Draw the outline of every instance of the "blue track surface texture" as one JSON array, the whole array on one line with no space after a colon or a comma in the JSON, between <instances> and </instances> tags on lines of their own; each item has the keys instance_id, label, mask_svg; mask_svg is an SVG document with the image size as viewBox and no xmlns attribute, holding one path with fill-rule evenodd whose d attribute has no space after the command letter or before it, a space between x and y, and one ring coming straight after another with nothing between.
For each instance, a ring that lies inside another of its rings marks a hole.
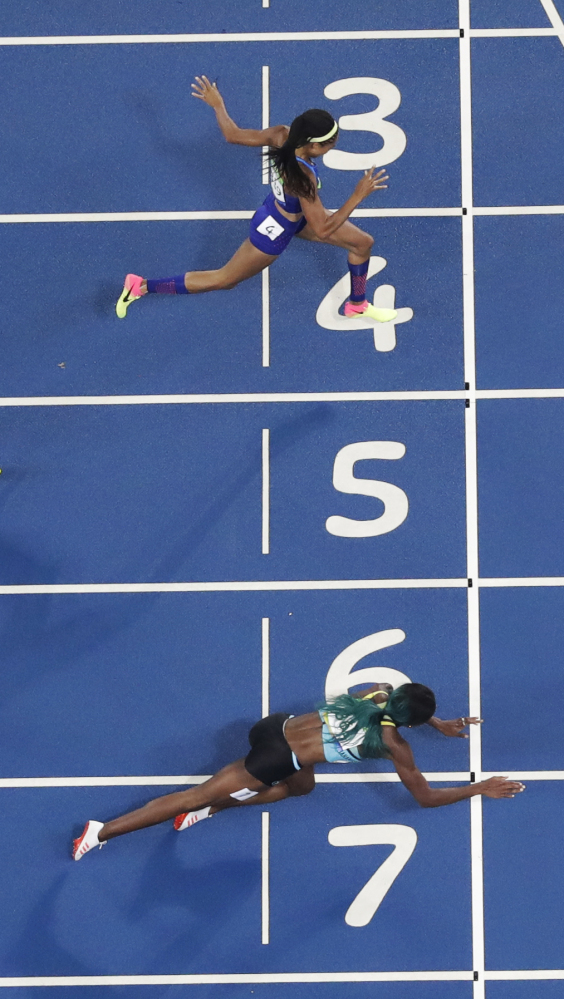
<instances>
[{"instance_id":1,"label":"blue track surface texture","mask_svg":"<svg viewBox=\"0 0 564 999\"><path fill-rule=\"evenodd\" d=\"M564 995L563 901L564 739L562 731L564 612L563 178L564 0L375 0L371 3L291 0L161 0L60 4L23 0L0 9L0 261L2 280L0 400L0 873L0 984L16 999L110 999L557 999ZM334 682L351 691L361 682L414 680L433 687L441 718L482 713L483 731L448 741L429 727L407 733L418 765L434 786L456 786L497 773L522 777L528 789L513 800L472 799L448 808L420 809L385 761L319 766L316 792L269 808L235 808L178 835L169 822L116 840L74 865L69 846L88 818L104 821L203 778L247 752L249 727L267 711L310 712ZM210 108L190 96L190 81L203 72L216 81L234 121L246 128L290 122L307 107L326 107L341 123L338 148L319 162L325 208L343 205L371 158L390 173L389 187L364 202L353 221L374 238L367 296L399 311L394 323L351 327L340 312L349 290L346 250L296 239L270 269L225 293L143 298L120 323L114 309L126 272L153 278L221 267L247 237L251 215L267 195L260 150L225 143ZM382 895L363 925L354 925L349 908L373 875Z\"/></svg>"}]
</instances>

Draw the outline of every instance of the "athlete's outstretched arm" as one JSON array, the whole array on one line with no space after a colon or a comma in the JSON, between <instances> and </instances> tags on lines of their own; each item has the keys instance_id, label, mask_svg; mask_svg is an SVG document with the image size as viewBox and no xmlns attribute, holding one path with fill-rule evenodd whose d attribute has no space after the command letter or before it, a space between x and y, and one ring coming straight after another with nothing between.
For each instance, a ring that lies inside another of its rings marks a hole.
<instances>
[{"instance_id":1,"label":"athlete's outstretched arm","mask_svg":"<svg viewBox=\"0 0 564 999\"><path fill-rule=\"evenodd\" d=\"M435 715L427 723L432 727L439 731L444 735L450 737L468 738L468 734L462 731L464 728L470 725L482 724L482 718L463 716L457 719L447 720L442 720Z\"/></svg>"},{"instance_id":2,"label":"athlete's outstretched arm","mask_svg":"<svg viewBox=\"0 0 564 999\"><path fill-rule=\"evenodd\" d=\"M280 125L265 129L242 129L231 119L226 110L224 101L215 83L212 84L206 76L196 77L196 83L191 84L192 90L192 96L202 100L214 109L218 124L227 142L249 146L281 146L286 139L289 130L287 126Z\"/></svg>"},{"instance_id":3,"label":"athlete's outstretched arm","mask_svg":"<svg viewBox=\"0 0 564 999\"><path fill-rule=\"evenodd\" d=\"M366 171L358 182L353 192L342 207L333 213L329 213L323 205L316 190L312 200L301 197L300 202L303 213L312 231L319 240L324 241L339 229L358 205L373 192L387 187L385 181L389 179L384 168L374 175L374 168ZM307 170L302 167L304 174Z\"/></svg>"},{"instance_id":4,"label":"athlete's outstretched arm","mask_svg":"<svg viewBox=\"0 0 564 999\"><path fill-rule=\"evenodd\" d=\"M492 798L511 798L524 789L524 785L516 781L511 781L498 775L485 781L454 788L432 788L416 765L409 743L394 729L386 728L383 738L390 752L391 758L400 779L419 804L423 808L437 807L454 803L479 794Z\"/></svg>"}]
</instances>

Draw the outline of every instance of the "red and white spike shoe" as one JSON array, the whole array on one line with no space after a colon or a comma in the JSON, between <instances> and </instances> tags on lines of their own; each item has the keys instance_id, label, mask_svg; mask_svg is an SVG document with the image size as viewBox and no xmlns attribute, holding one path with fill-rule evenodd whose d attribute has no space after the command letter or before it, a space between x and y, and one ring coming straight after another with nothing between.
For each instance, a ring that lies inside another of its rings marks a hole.
<instances>
[{"instance_id":1,"label":"red and white spike shoe","mask_svg":"<svg viewBox=\"0 0 564 999\"><path fill-rule=\"evenodd\" d=\"M202 820L213 816L209 815L211 806L207 806L198 810L180 814L174 819L174 830L181 831L187 828Z\"/></svg>"},{"instance_id":2,"label":"red and white spike shoe","mask_svg":"<svg viewBox=\"0 0 564 999\"><path fill-rule=\"evenodd\" d=\"M105 842L100 842L98 838L99 833L103 827L104 823L90 820L86 824L81 836L73 841L72 857L76 861L80 860L84 855L98 845L101 849Z\"/></svg>"}]
</instances>

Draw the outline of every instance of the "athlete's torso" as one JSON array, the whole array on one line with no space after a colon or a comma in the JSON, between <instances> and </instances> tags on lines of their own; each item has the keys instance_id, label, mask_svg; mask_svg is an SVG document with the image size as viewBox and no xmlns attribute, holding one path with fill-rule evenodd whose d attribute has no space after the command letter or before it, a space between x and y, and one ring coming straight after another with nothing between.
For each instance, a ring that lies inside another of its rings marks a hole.
<instances>
[{"instance_id":1,"label":"athlete's torso","mask_svg":"<svg viewBox=\"0 0 564 999\"><path fill-rule=\"evenodd\" d=\"M284 184L283 179L276 168L272 165L271 170L271 189L278 207L282 214L289 218L293 221L297 221L303 214L299 197L289 194L286 190ZM305 160L299 157L295 158L302 163L312 171L314 175L317 188L321 188L321 183L316 165Z\"/></svg>"}]
</instances>

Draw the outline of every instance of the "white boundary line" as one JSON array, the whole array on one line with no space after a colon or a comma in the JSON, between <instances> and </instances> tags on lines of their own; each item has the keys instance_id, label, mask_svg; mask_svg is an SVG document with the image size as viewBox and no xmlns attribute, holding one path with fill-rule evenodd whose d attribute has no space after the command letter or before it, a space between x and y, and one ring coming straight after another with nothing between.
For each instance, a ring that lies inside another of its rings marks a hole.
<instances>
[{"instance_id":1,"label":"white boundary line","mask_svg":"<svg viewBox=\"0 0 564 999\"><path fill-rule=\"evenodd\" d=\"M261 277L262 307L262 367L270 367L270 289L269 284L270 268L267 267L262 270Z\"/></svg>"},{"instance_id":2,"label":"white boundary line","mask_svg":"<svg viewBox=\"0 0 564 999\"><path fill-rule=\"evenodd\" d=\"M540 1L545 12L561 42L564 46L564 23L557 9L553 0L540 0Z\"/></svg>"},{"instance_id":3,"label":"white boundary line","mask_svg":"<svg viewBox=\"0 0 564 999\"><path fill-rule=\"evenodd\" d=\"M464 358L465 379L470 388L465 415L467 570L468 577L474 581L478 576L478 509L475 340L474 306L473 179L471 77L470 0L459 0L459 23L465 34L459 41L460 61L461 169L462 205L467 211L462 220L463 292ZM471 906L473 969L478 975L478 980L473 982L473 999L485 999L485 987L483 977L485 963L481 795L470 798ZM468 647L469 713L480 717L480 647L479 624L479 588L468 586ZM481 779L481 743L480 726L471 726L470 739L470 769L475 773L477 781Z\"/></svg>"},{"instance_id":4,"label":"white boundary line","mask_svg":"<svg viewBox=\"0 0 564 999\"><path fill-rule=\"evenodd\" d=\"M270 619L267 617L262 617L262 633L261 637L262 641L261 670L261 695L262 717L267 717L270 712L269 687L270 673Z\"/></svg>"},{"instance_id":5,"label":"white boundary line","mask_svg":"<svg viewBox=\"0 0 564 999\"><path fill-rule=\"evenodd\" d=\"M261 918L261 941L264 946L270 944L270 916L269 893L269 835L270 815L268 811L262 811L261 834L261 871L262 875L261 892L262 909Z\"/></svg>"},{"instance_id":6,"label":"white boundary line","mask_svg":"<svg viewBox=\"0 0 564 999\"><path fill-rule=\"evenodd\" d=\"M250 210L208 210L151 212L147 211L125 212L7 214L0 215L0 224L88 223L102 223L164 221L200 221L249 220L254 216L255 209ZM408 207L404 208L369 208L355 209L350 217L367 218L462 217L462 207ZM564 205L534 205L530 206L488 206L472 208L466 205L469 214L481 216L564 214ZM336 209L327 209L332 212Z\"/></svg>"},{"instance_id":7,"label":"white boundary line","mask_svg":"<svg viewBox=\"0 0 564 999\"><path fill-rule=\"evenodd\" d=\"M199 985L208 984L221 985L240 984L309 983L313 984L332 983L376 982L472 981L472 971L461 971L371 972L317 972L203 975L138 975L43 977L0 978L0 988L35 987L126 986L133 985ZM514 970L484 972L484 979L490 981L564 980L564 969L547 970Z\"/></svg>"},{"instance_id":8,"label":"white boundary line","mask_svg":"<svg viewBox=\"0 0 564 999\"><path fill-rule=\"evenodd\" d=\"M77 45L144 44L181 44L214 43L322 41L370 41L380 39L439 39L460 37L458 29L433 29L429 30L370 30L290 32L272 32L168 34L108 35L49 36L8 36L0 37L0 46Z\"/></svg>"},{"instance_id":9,"label":"white boundary line","mask_svg":"<svg viewBox=\"0 0 564 999\"><path fill-rule=\"evenodd\" d=\"M262 554L270 554L270 433L269 429L263 429L262 432Z\"/></svg>"},{"instance_id":10,"label":"white boundary line","mask_svg":"<svg viewBox=\"0 0 564 999\"><path fill-rule=\"evenodd\" d=\"M412 30L380 30L289 32L270 32L174 34L104 35L54 36L0 36L0 46L79 45L154 44L239 43L251 42L340 41L355 41L459 38L459 29L416 29ZM559 16L551 0L540 0L554 27L550 28L511 28L465 29L465 35L472 38L489 37L547 37L559 35L561 30L558 25Z\"/></svg>"},{"instance_id":11,"label":"white boundary line","mask_svg":"<svg viewBox=\"0 0 564 999\"><path fill-rule=\"evenodd\" d=\"M270 77L269 66L265 65L262 69L262 130L270 128ZM268 146L262 146L262 185L268 185L270 172L268 157Z\"/></svg>"},{"instance_id":12,"label":"white boundary line","mask_svg":"<svg viewBox=\"0 0 564 999\"><path fill-rule=\"evenodd\" d=\"M189 405L263 403L360 402L396 401L401 402L436 401L504 399L564 398L564 387L558 388L529 389L457 390L385 391L332 392L246 393L183 395L72 396L20 397L0 397L0 407L84 406L159 405Z\"/></svg>"},{"instance_id":13,"label":"white boundary line","mask_svg":"<svg viewBox=\"0 0 564 999\"><path fill-rule=\"evenodd\" d=\"M129 776L14 777L0 778L0 789L21 789L103 787L127 787L201 785L213 775L159 775ZM340 773L316 773L315 778L316 784L354 784L399 783L401 778L395 773L390 772ZM564 781L564 770L552 771L503 771L502 775L511 780L532 781ZM468 783L470 779L470 771L463 772L426 772L422 775L431 783ZM499 771L485 772L481 773L483 779L498 775Z\"/></svg>"}]
</instances>

